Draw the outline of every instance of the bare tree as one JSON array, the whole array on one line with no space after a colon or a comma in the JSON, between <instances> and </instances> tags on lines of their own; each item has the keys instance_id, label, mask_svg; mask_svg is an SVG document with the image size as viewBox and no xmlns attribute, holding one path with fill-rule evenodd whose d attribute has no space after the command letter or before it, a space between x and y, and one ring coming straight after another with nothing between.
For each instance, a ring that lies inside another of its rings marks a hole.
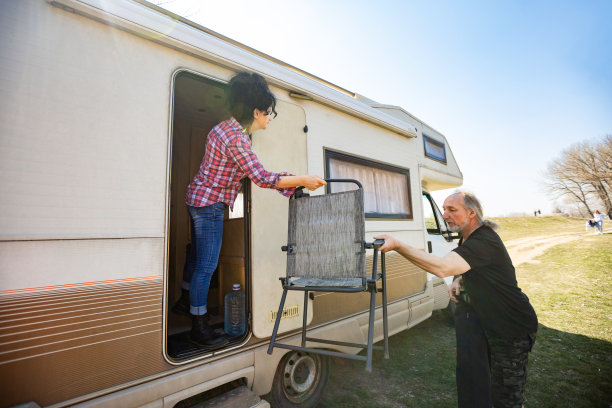
<instances>
[{"instance_id":1,"label":"bare tree","mask_svg":"<svg viewBox=\"0 0 612 408\"><path fill-rule=\"evenodd\" d=\"M584 142L576 144L565 150L560 157L552 161L549 165L545 175L547 189L550 194L556 198L561 198L584 207L589 214L593 217L594 206L598 205L603 206L604 212L612 218L612 135L607 135L599 142Z\"/></svg>"}]
</instances>

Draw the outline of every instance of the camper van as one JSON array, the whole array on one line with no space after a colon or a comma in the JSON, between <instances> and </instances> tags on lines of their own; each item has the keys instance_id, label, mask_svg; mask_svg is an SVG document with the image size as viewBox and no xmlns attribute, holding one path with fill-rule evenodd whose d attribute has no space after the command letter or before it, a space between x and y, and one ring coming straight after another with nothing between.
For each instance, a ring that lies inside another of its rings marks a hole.
<instances>
[{"instance_id":1,"label":"camper van","mask_svg":"<svg viewBox=\"0 0 612 408\"><path fill-rule=\"evenodd\" d=\"M267 170L333 177L342 172L365 182L366 239L387 232L414 246L443 256L456 244L429 192L459 186L463 178L445 136L399 107L382 104L349 91L140 0L22 0L0 2L0 284L0 406L167 407L190 406L188 401L225 398L227 406L314 407L322 395L332 360L327 356L275 348L271 356L266 353L283 289L278 277L285 277L288 199L273 190L257 188L245 179L234 209L225 213L223 245L208 297L211 325L223 331L225 295L238 283L245 292L247 327L243 335L229 337L227 346L211 351L200 349L189 340L190 318L171 311L181 292L182 271L190 241L189 218L184 201L186 188L200 165L210 128L228 117L225 89L230 78L241 70L263 75L278 99L277 116L265 130L252 134L253 149ZM386 255L389 334L395 334L418 324L449 304L447 283L423 271L393 252ZM308 299L308 332L322 338L366 342L368 294L318 293ZM283 309L277 339L297 345L304 304L301 294L290 293ZM381 309L376 310L374 340L383 339ZM357 354L361 349L326 344L315 347Z\"/></svg>"}]
</instances>

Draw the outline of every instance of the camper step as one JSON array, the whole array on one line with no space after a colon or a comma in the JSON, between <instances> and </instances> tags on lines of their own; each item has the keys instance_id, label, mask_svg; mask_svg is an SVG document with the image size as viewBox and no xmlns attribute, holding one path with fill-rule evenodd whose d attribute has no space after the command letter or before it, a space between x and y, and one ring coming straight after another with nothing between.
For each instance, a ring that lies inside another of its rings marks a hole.
<instances>
[{"instance_id":1,"label":"camper step","mask_svg":"<svg viewBox=\"0 0 612 408\"><path fill-rule=\"evenodd\" d=\"M270 408L270 404L255 394L245 386L240 386L228 392L204 402L199 403L191 408L236 408L240 407L249 408Z\"/></svg>"}]
</instances>

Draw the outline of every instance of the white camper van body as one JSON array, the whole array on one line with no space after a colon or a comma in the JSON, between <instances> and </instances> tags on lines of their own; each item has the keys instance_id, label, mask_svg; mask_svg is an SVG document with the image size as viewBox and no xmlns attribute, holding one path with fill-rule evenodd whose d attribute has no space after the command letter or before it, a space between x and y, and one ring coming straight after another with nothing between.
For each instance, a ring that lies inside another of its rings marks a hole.
<instances>
[{"instance_id":1,"label":"white camper van body","mask_svg":"<svg viewBox=\"0 0 612 408\"><path fill-rule=\"evenodd\" d=\"M412 245L443 255L453 244L438 214L426 226L423 214L434 213L427 192L461 185L462 176L445 137L398 107L382 105L349 92L143 2L123 0L24 0L0 2L0 165L0 384L0 406L10 406L31 401L43 406L130 406L171 407L184 399L239 379L257 395L288 392L273 381L279 365L287 362L286 350L276 349L270 357L266 351L282 289L278 278L285 275L285 255L280 249L287 237L287 199L275 192L246 185L238 204L226 221L217 282L210 295L220 308L228 285L240 280L248 295L249 331L216 352L200 352L180 343L187 321L169 311L180 291L182 266L189 237L183 195L201 160L208 131L225 113L223 87L236 72L244 70L263 74L277 98L279 115L265 131L253 134L253 148L267 170L328 176L336 161L398 176L408 211L400 216L375 210L366 220L367 240L380 233L390 233ZM387 254L390 335L408 329L448 304L447 285L394 254ZM362 343L367 332L367 295L316 295L308 308L310 329L319 337ZM301 323L301 295L289 296L279 332L286 342L297 341L295 330ZM381 316L377 311L375 340L382 339ZM318 389L293 397L316 401ZM314 370L327 370L327 362L312 359Z\"/></svg>"}]
</instances>

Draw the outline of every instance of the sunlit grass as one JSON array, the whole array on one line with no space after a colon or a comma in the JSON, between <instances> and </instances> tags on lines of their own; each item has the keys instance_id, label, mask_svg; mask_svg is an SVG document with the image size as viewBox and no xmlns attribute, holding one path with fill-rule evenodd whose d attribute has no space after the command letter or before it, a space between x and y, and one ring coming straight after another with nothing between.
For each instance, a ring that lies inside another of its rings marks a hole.
<instances>
[{"instance_id":1,"label":"sunlit grass","mask_svg":"<svg viewBox=\"0 0 612 408\"><path fill-rule=\"evenodd\" d=\"M529 294L540 321L540 330L530 366L528 394L533 406L586 407L609 407L612 402L612 321L611 317L612 307L612 233L598 236L589 236L567 245L553 248L540 257L541 264L523 264L517 271L517 278L524 291ZM551 399L560 400L557 405L551 404Z\"/></svg>"},{"instance_id":2,"label":"sunlit grass","mask_svg":"<svg viewBox=\"0 0 612 408\"><path fill-rule=\"evenodd\" d=\"M520 238L535 236L540 236L553 235L565 233L575 233L584 232L585 223L585 219L573 218L557 216L539 216L537 217L510 217L492 218L500 227L497 232L504 241Z\"/></svg>"}]
</instances>

